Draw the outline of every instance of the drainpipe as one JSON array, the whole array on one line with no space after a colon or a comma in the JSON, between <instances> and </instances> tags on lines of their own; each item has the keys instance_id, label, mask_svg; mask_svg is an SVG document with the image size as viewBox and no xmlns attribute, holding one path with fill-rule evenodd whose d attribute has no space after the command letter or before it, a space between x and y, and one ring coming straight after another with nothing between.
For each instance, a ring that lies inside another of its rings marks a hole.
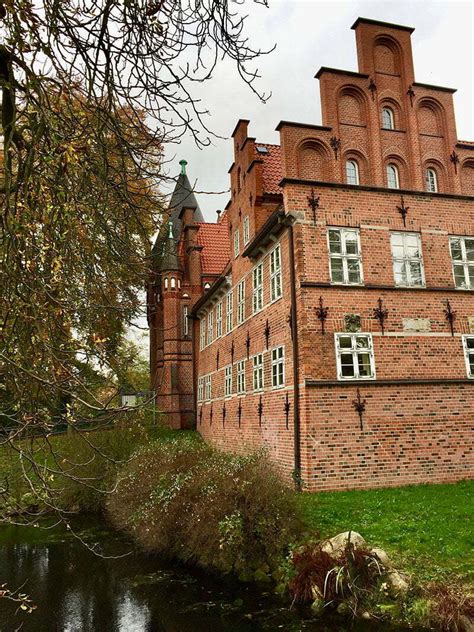
<instances>
[{"instance_id":1,"label":"drainpipe","mask_svg":"<svg viewBox=\"0 0 474 632\"><path fill-rule=\"evenodd\" d=\"M294 478L296 491L301 491L301 439L300 416L299 366L298 331L297 322L296 283L295 268L294 235L293 224L289 224L289 263L290 275L291 297L291 329L293 360L294 407Z\"/></svg>"}]
</instances>

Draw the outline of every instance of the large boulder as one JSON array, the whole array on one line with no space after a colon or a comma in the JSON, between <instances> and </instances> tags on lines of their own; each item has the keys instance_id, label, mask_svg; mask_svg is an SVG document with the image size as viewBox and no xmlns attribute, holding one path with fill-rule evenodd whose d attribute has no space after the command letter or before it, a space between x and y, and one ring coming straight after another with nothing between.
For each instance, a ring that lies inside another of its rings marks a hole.
<instances>
[{"instance_id":1,"label":"large boulder","mask_svg":"<svg viewBox=\"0 0 474 632\"><path fill-rule=\"evenodd\" d=\"M354 531L346 531L335 536L321 543L321 550L335 557L340 556L345 550L349 542L355 548L364 548L367 546L364 538L358 533Z\"/></svg>"}]
</instances>

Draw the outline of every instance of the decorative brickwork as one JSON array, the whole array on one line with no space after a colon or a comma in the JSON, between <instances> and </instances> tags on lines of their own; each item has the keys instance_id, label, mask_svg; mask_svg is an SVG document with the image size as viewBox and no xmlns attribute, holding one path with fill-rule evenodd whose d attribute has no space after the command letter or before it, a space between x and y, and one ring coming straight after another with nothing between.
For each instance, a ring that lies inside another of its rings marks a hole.
<instances>
[{"instance_id":1,"label":"decorative brickwork","mask_svg":"<svg viewBox=\"0 0 474 632\"><path fill-rule=\"evenodd\" d=\"M239 121L234 132L234 164L229 168L232 197L217 224L204 224L193 209L181 204L179 234L174 234L179 262L176 272L159 267L149 289L151 333L152 380L158 392L158 403L175 427L194 424L205 439L222 448L243 453L264 447L286 476L309 490L347 489L425 482L449 482L473 476L474 380L474 143L457 140L451 89L415 82L411 48L411 28L359 18L355 24L359 73L321 67L317 74L321 87L323 125L279 122L280 146L261 143L248 136L248 120ZM192 318L192 340L177 333L184 303ZM171 290L171 275L181 282Z\"/></svg>"}]
</instances>

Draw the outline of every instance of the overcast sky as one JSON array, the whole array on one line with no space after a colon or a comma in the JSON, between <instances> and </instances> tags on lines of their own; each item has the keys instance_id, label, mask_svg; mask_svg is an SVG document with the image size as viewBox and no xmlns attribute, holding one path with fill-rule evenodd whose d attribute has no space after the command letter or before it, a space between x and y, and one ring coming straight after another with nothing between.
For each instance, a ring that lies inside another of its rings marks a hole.
<instances>
[{"instance_id":1,"label":"overcast sky","mask_svg":"<svg viewBox=\"0 0 474 632\"><path fill-rule=\"evenodd\" d=\"M442 1L420 0L413 2L288 0L270 0L268 9L247 0L242 5L235 4L235 9L248 16L247 33L256 47L266 48L276 44L276 51L256 61L261 77L257 87L273 96L263 105L242 81L230 62L225 61L217 68L211 81L202 86L194 85L195 91L209 111L208 124L214 132L226 139L215 138L212 146L199 150L191 138L184 138L180 144L166 147L167 160L176 159L168 167L169 175L179 173L179 160L184 157L188 160L188 174L193 185L197 179L197 190L228 191L222 195L197 195L206 220L214 222L216 209L224 207L229 198L229 177L227 172L233 160L233 146L230 136L239 118L250 119L249 133L262 142L279 143L279 135L274 129L281 119L321 125L321 116L318 80L313 78L319 67L326 66L358 71L354 32L350 27L358 16L415 27L412 39L416 81L458 89L454 97L456 113L458 139L474 141L474 100L473 95L474 55L473 40L474 1Z\"/></svg>"}]
</instances>

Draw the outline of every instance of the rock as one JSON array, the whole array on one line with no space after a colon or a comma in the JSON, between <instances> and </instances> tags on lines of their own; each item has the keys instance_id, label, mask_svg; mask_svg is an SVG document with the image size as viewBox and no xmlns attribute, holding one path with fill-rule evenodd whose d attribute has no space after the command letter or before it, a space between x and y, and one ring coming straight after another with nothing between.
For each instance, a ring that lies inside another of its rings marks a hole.
<instances>
[{"instance_id":1,"label":"rock","mask_svg":"<svg viewBox=\"0 0 474 632\"><path fill-rule=\"evenodd\" d=\"M321 544L321 550L329 554L337 557L343 553L349 541L356 548L362 548L366 546L366 541L360 534L354 531L348 531L339 534Z\"/></svg>"},{"instance_id":2,"label":"rock","mask_svg":"<svg viewBox=\"0 0 474 632\"><path fill-rule=\"evenodd\" d=\"M370 552L386 569L390 569L392 566L390 559L386 552L382 549L377 547L373 547Z\"/></svg>"},{"instance_id":3,"label":"rock","mask_svg":"<svg viewBox=\"0 0 474 632\"><path fill-rule=\"evenodd\" d=\"M474 632L474 620L462 614L459 618L459 630L462 632Z\"/></svg>"},{"instance_id":4,"label":"rock","mask_svg":"<svg viewBox=\"0 0 474 632\"><path fill-rule=\"evenodd\" d=\"M406 594L408 591L409 587L408 583L397 570L391 570L387 575L386 580L389 586L390 592L394 594L394 596Z\"/></svg>"},{"instance_id":5,"label":"rock","mask_svg":"<svg viewBox=\"0 0 474 632\"><path fill-rule=\"evenodd\" d=\"M370 613L368 611L364 611L361 615L361 618L367 620L371 619L372 618Z\"/></svg>"}]
</instances>

